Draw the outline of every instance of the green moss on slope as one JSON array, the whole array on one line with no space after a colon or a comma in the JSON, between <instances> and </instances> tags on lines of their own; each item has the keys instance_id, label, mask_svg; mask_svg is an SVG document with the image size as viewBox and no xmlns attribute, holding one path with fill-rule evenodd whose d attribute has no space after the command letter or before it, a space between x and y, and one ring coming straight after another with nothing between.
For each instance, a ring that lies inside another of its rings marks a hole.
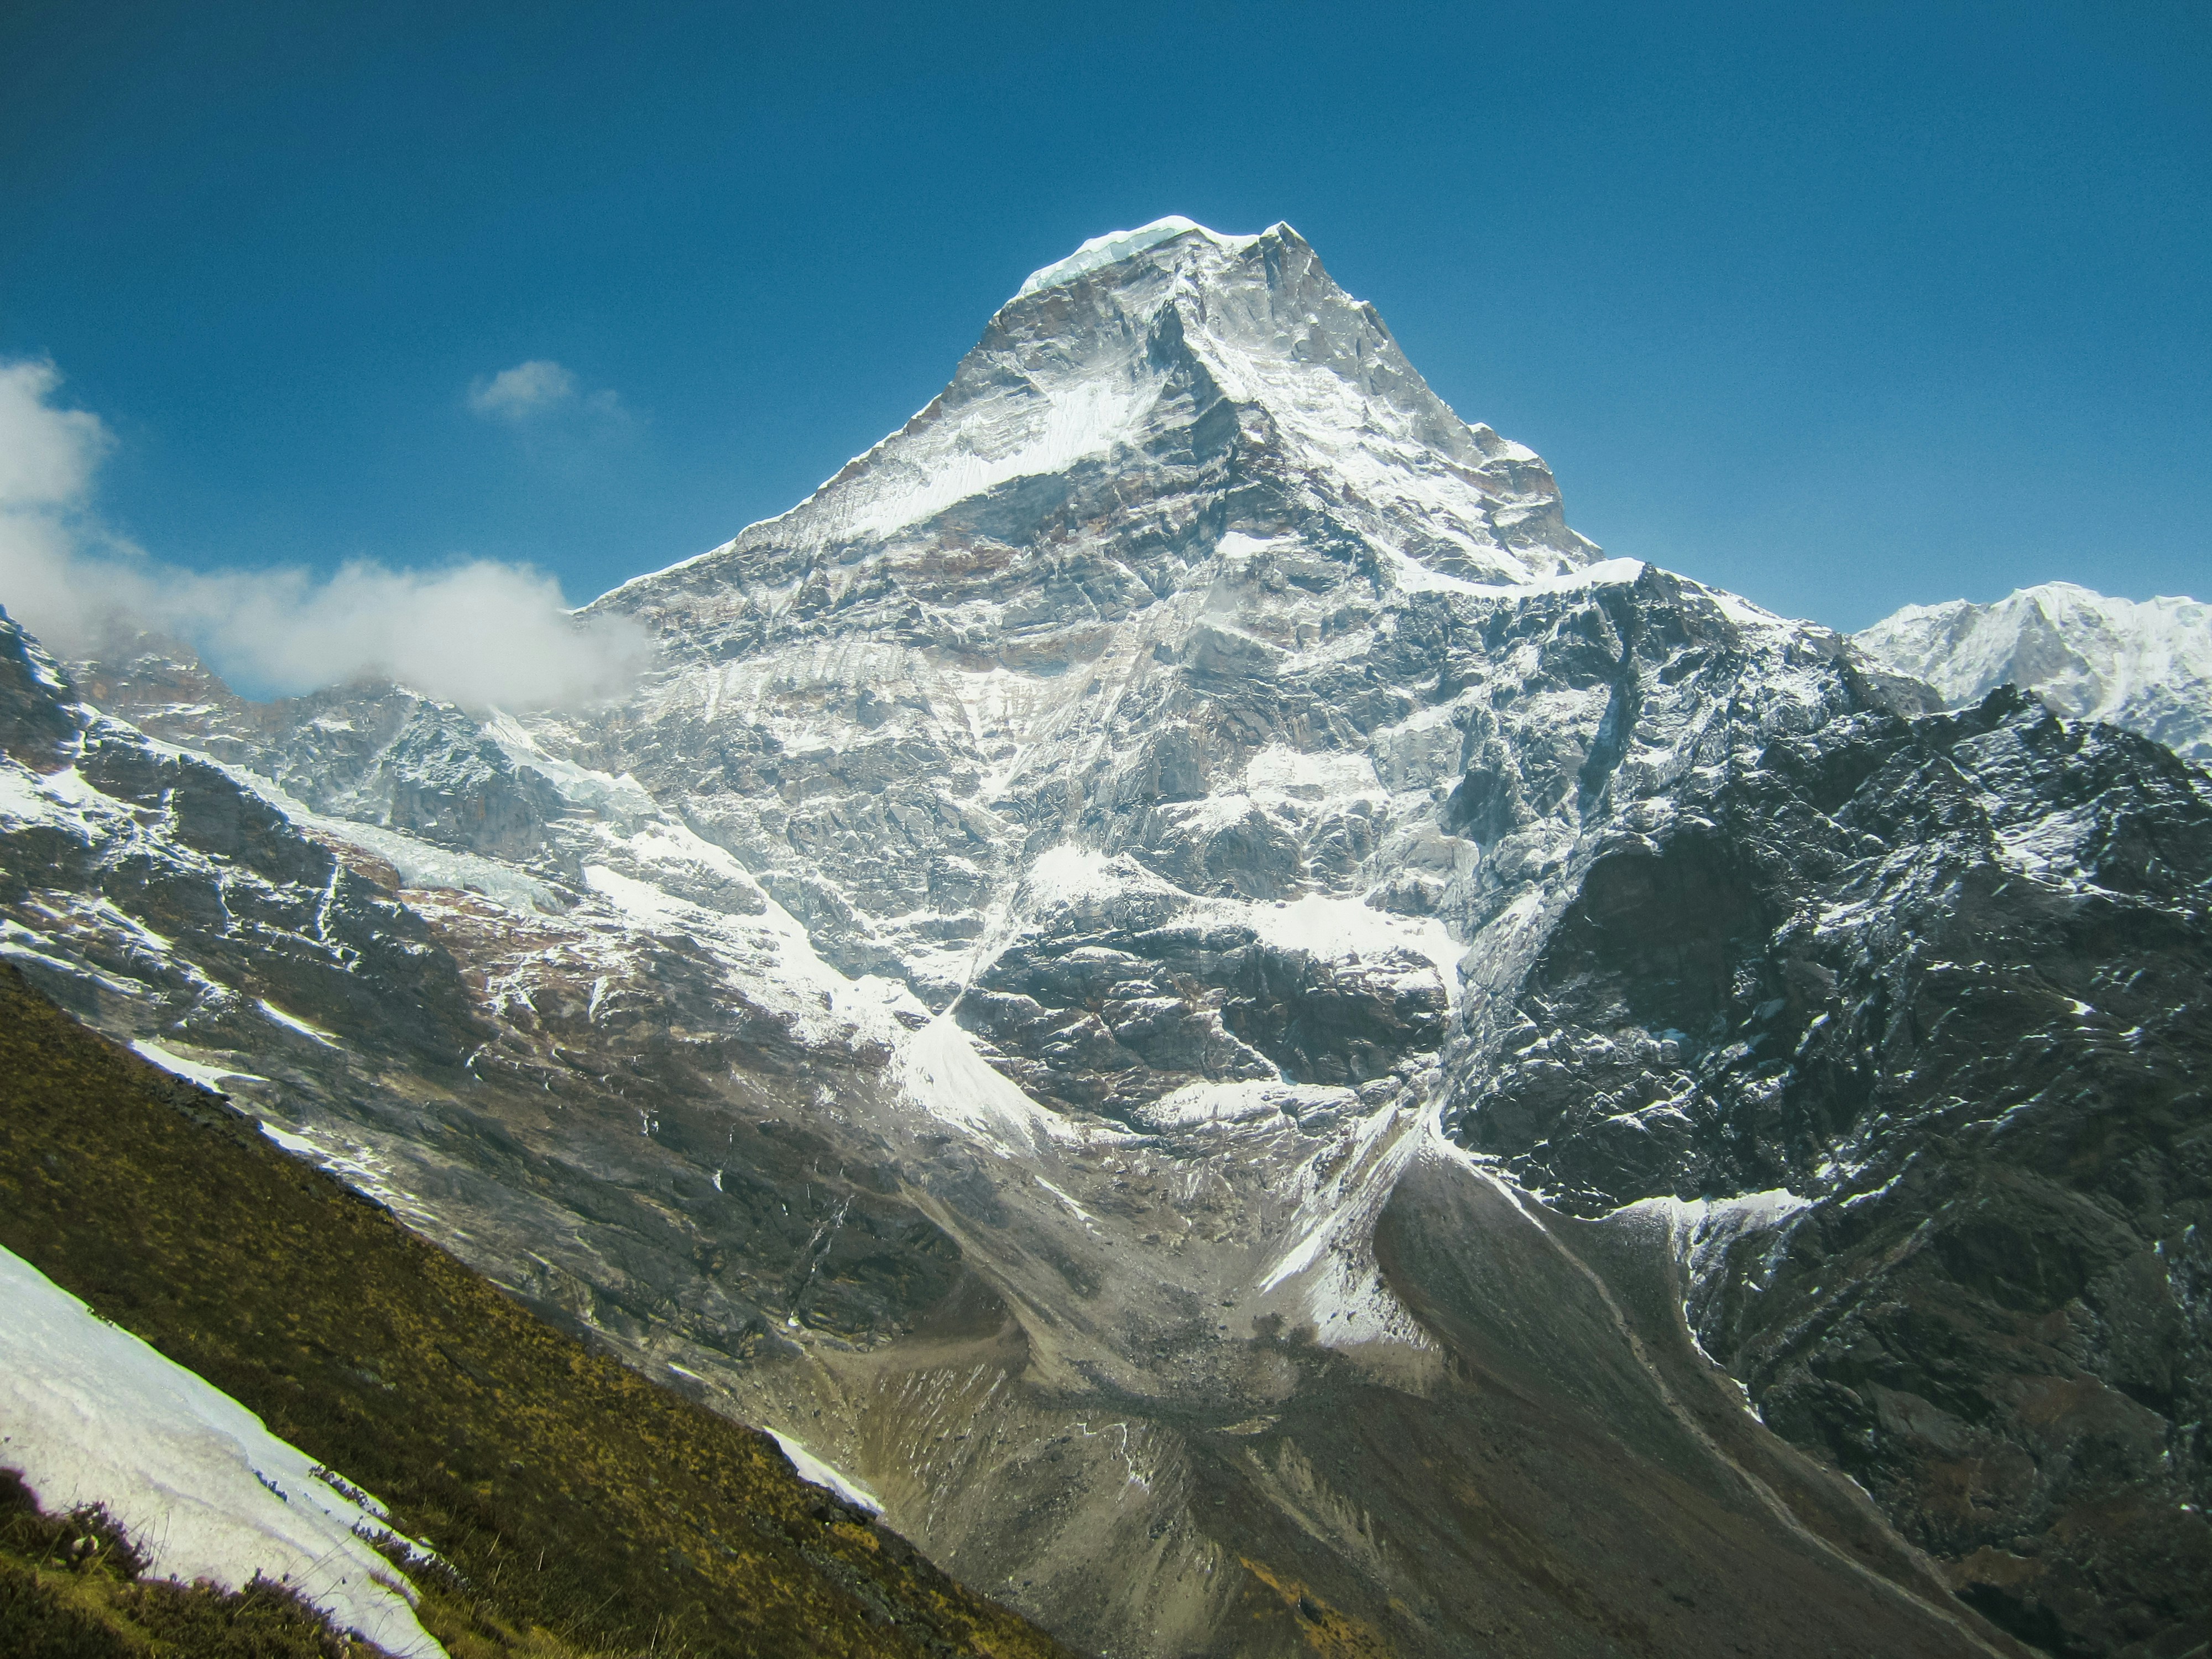
<instances>
[{"instance_id":1,"label":"green moss on slope","mask_svg":"<svg viewBox=\"0 0 2212 1659\"><path fill-rule=\"evenodd\" d=\"M255 1410L271 1431L379 1494L403 1529L431 1540L455 1571L451 1582L427 1584L423 1622L462 1659L505 1653L640 1652L701 1655L988 1655L1009 1659L1066 1652L1020 1619L949 1580L895 1534L796 1479L771 1441L656 1385L554 1328L367 1201L276 1150L219 1102L77 1025L0 963L0 1242L109 1318Z\"/></svg>"}]
</instances>

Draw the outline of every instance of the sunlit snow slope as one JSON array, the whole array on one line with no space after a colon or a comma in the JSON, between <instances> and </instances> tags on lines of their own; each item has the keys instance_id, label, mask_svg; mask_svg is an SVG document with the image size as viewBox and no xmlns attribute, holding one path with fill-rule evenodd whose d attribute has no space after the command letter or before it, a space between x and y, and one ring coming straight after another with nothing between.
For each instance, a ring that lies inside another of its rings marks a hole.
<instances>
[{"instance_id":1,"label":"sunlit snow slope","mask_svg":"<svg viewBox=\"0 0 2212 1659\"><path fill-rule=\"evenodd\" d=\"M16 1470L49 1511L100 1504L149 1557L152 1571L189 1583L204 1578L235 1591L258 1575L286 1584L326 1613L339 1630L354 1632L402 1659L441 1658L446 1650L416 1621L400 1573L374 1546L378 1538L398 1544L377 1502L274 1436L246 1409L133 1336L102 1321L14 1254L0 1249L0 1464Z\"/></svg>"}]
</instances>

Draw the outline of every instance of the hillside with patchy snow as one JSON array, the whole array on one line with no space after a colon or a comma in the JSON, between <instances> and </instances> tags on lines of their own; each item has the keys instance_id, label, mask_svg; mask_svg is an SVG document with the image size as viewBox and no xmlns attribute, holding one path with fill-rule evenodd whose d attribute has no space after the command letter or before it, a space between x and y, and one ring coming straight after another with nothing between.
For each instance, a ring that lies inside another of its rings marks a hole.
<instances>
[{"instance_id":1,"label":"hillside with patchy snow","mask_svg":"<svg viewBox=\"0 0 2212 1659\"><path fill-rule=\"evenodd\" d=\"M196 1376L88 1310L14 1254L0 1249L0 1418L9 1427L0 1460L21 1474L45 1508L60 1512L99 1504L147 1553L150 1571L188 1583L204 1579L237 1591L258 1575L294 1587L335 1622L401 1659L443 1659L446 1650L420 1627L396 1569L376 1547L381 1542L407 1550L377 1501L268 1432L259 1419Z\"/></svg>"}]
</instances>

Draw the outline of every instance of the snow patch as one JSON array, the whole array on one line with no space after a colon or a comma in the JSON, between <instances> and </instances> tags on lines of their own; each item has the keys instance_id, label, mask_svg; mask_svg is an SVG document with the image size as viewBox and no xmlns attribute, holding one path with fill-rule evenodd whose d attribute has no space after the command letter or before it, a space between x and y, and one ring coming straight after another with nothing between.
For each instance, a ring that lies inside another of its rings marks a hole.
<instances>
[{"instance_id":1,"label":"snow patch","mask_svg":"<svg viewBox=\"0 0 2212 1659\"><path fill-rule=\"evenodd\" d=\"M879 536L929 518L963 501L972 499L1018 478L1057 472L1086 457L1104 453L1137 438L1143 414L1158 394L1150 380L1117 378L1085 380L1059 393L1028 400L1021 412L1028 417L1010 447L996 454L954 441L927 457L927 475L908 489L887 492L872 500L857 495L839 498L851 505L838 517L838 528L848 536Z\"/></svg>"},{"instance_id":2,"label":"snow patch","mask_svg":"<svg viewBox=\"0 0 2212 1659\"><path fill-rule=\"evenodd\" d=\"M126 1332L107 1323L19 1257L0 1248L0 1419L8 1431L0 1454L51 1511L100 1503L151 1559L154 1572L186 1583L204 1579L236 1591L258 1574L289 1584L334 1621L404 1659L443 1659L445 1650L416 1620L410 1588L368 1540L392 1536L383 1507L275 1436L246 1408Z\"/></svg>"},{"instance_id":3,"label":"snow patch","mask_svg":"<svg viewBox=\"0 0 2212 1659\"><path fill-rule=\"evenodd\" d=\"M831 1465L812 1454L801 1441L771 1427L765 1431L777 1443L802 1480L831 1491L849 1504L880 1516L885 1506L864 1487L853 1481Z\"/></svg>"},{"instance_id":4,"label":"snow patch","mask_svg":"<svg viewBox=\"0 0 2212 1659\"><path fill-rule=\"evenodd\" d=\"M1247 792L1255 794L1273 794L1313 799L1356 797L1376 792L1380 787L1372 762L1365 753L1345 750L1303 751L1277 743L1259 750L1245 765L1243 780Z\"/></svg>"},{"instance_id":5,"label":"snow patch","mask_svg":"<svg viewBox=\"0 0 2212 1659\"><path fill-rule=\"evenodd\" d=\"M1294 1120L1317 1113L1340 1110L1358 1099L1353 1090L1329 1085L1296 1085L1263 1079L1220 1083L1201 1081L1187 1084L1135 1109L1135 1118L1146 1128L1163 1132L1217 1125L1229 1125L1285 1116Z\"/></svg>"},{"instance_id":6,"label":"snow patch","mask_svg":"<svg viewBox=\"0 0 2212 1659\"><path fill-rule=\"evenodd\" d=\"M1374 909L1358 898L1312 894L1274 904L1259 902L1243 907L1238 919L1250 926L1262 941L1279 949L1303 951L1325 961L1407 953L1431 963L1449 993L1455 985L1455 966L1465 949L1453 941L1444 923L1434 918L1410 918Z\"/></svg>"},{"instance_id":7,"label":"snow patch","mask_svg":"<svg viewBox=\"0 0 2212 1659\"><path fill-rule=\"evenodd\" d=\"M141 1039L131 1041L130 1047L143 1059L167 1071L217 1092L223 1092L224 1080L266 1081L264 1078L234 1068L226 1069L210 1066L190 1060L151 1040Z\"/></svg>"},{"instance_id":8,"label":"snow patch","mask_svg":"<svg viewBox=\"0 0 2212 1659\"><path fill-rule=\"evenodd\" d=\"M334 1034L281 1010L264 1000L257 1000L256 1005L262 1013L270 1020L326 1048L337 1048L343 1045Z\"/></svg>"},{"instance_id":9,"label":"snow patch","mask_svg":"<svg viewBox=\"0 0 2212 1659\"><path fill-rule=\"evenodd\" d=\"M738 918L676 896L647 882L594 863L583 870L586 884L623 922L647 933L683 932L708 942L732 985L760 1006L787 1018L795 1034L811 1041L858 1038L890 1044L927 1012L902 982L872 975L852 980L821 958L802 924L763 892L761 915ZM735 859L678 826L659 823L623 843L642 863L681 854L759 890Z\"/></svg>"},{"instance_id":10,"label":"snow patch","mask_svg":"<svg viewBox=\"0 0 2212 1659\"><path fill-rule=\"evenodd\" d=\"M1021 894L1034 906L1042 908L1111 899L1142 877L1129 860L1114 859L1097 850L1064 842L1047 850L1034 861L1022 880Z\"/></svg>"},{"instance_id":11,"label":"snow patch","mask_svg":"<svg viewBox=\"0 0 2212 1659\"><path fill-rule=\"evenodd\" d=\"M60 803L89 789L73 769L44 777L8 757L0 757L0 820L58 828L82 840L85 828L78 818Z\"/></svg>"},{"instance_id":12,"label":"snow patch","mask_svg":"<svg viewBox=\"0 0 2212 1659\"><path fill-rule=\"evenodd\" d=\"M1042 1141L1077 1139L1073 1127L1031 1100L1019 1087L988 1064L948 1011L903 1038L894 1072L909 1100L933 1117L989 1142L1010 1156L1026 1157Z\"/></svg>"},{"instance_id":13,"label":"snow patch","mask_svg":"<svg viewBox=\"0 0 2212 1659\"><path fill-rule=\"evenodd\" d=\"M1487 598L1519 599L1541 594L1566 592L1597 586L1630 585L1641 579L1647 567L1644 562L1632 558L1615 558L1597 561L1577 568L1509 585L1462 584L1473 592Z\"/></svg>"},{"instance_id":14,"label":"snow patch","mask_svg":"<svg viewBox=\"0 0 2212 1659\"><path fill-rule=\"evenodd\" d=\"M287 1131L263 1119L258 1120L260 1133L288 1153L305 1159L349 1188L374 1200L421 1231L430 1232L440 1229L442 1219L392 1178L387 1161L374 1150L354 1143L340 1149L321 1140Z\"/></svg>"}]
</instances>

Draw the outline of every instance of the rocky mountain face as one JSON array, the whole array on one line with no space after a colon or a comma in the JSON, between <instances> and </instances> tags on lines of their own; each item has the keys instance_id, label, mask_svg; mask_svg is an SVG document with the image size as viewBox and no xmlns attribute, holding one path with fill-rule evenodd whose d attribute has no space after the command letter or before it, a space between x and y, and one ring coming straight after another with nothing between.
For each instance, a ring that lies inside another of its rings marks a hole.
<instances>
[{"instance_id":1,"label":"rocky mountain face","mask_svg":"<svg viewBox=\"0 0 2212 1659\"><path fill-rule=\"evenodd\" d=\"M1041 271L1001 310L938 400L792 512L599 601L653 632L657 665L633 697L570 715L465 713L388 686L246 705L176 647L148 638L65 671L10 634L0 850L7 951L68 1006L238 1101L502 1282L666 1378L830 1461L945 1567L1101 1654L1476 1653L2183 1653L2212 1618L2203 1419L2212 1005L2212 781L2168 747L2000 688L1964 707L1857 643L1588 544L1537 457L1452 413L1287 227L1240 239L1166 221Z\"/></svg>"},{"instance_id":2,"label":"rocky mountain face","mask_svg":"<svg viewBox=\"0 0 2212 1659\"><path fill-rule=\"evenodd\" d=\"M2160 598L2142 602L2112 598L2063 581L2025 589L1989 605L1960 600L1933 606L1907 606L1853 637L1863 651L1891 668L1932 685L1949 706L1964 707L2005 684L2031 690L2062 715L2114 724L2150 737L2199 763L2212 760L2212 606L2188 599Z\"/></svg>"}]
</instances>

